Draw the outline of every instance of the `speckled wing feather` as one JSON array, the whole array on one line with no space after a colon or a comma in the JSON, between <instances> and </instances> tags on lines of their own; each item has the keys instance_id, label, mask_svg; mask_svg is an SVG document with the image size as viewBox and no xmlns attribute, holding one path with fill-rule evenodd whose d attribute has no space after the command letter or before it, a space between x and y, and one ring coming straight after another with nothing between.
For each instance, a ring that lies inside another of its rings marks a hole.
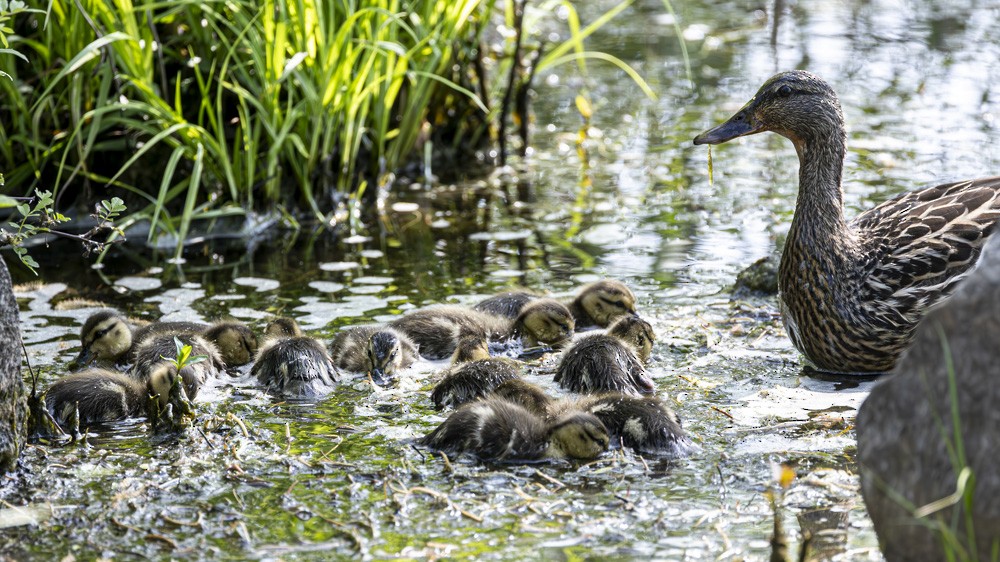
<instances>
[{"instance_id":1,"label":"speckled wing feather","mask_svg":"<svg viewBox=\"0 0 1000 562\"><path fill-rule=\"evenodd\" d=\"M858 216L850 225L858 234L860 247L870 248L865 257L863 289L869 291L862 300L869 304L872 320L886 328L910 325L918 321L924 309L949 293L976 261L984 241L992 232L994 224L1000 217L1000 176L941 185L904 194Z\"/></svg>"}]
</instances>

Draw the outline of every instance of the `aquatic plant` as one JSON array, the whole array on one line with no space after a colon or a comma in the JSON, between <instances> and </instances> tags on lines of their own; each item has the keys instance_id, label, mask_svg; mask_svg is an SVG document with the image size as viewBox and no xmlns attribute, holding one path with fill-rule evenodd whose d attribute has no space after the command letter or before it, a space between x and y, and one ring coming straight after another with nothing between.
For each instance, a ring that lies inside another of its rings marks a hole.
<instances>
[{"instance_id":1,"label":"aquatic plant","mask_svg":"<svg viewBox=\"0 0 1000 562\"><path fill-rule=\"evenodd\" d=\"M389 188L396 171L421 153L428 173L432 152L448 152L457 161L495 141L496 122L505 120L512 91L520 89L518 120L527 123L526 91L534 72L570 61L599 58L620 66L651 94L639 75L617 58L583 50L583 40L629 5L627 1L584 28L569 1L571 38L545 53L539 48L529 77L487 80L483 59L496 56L499 76L519 65L521 50L505 44L495 52L487 47L490 27L513 19L512 2L499 5L493 0L432 1L424 0L378 0L363 3L284 0L208 2L133 0L51 0L47 14L27 13L19 16L11 42L28 56L20 58L0 49L0 65L11 77L0 85L0 165L10 194L50 185L57 205L83 204L114 189L132 208L122 227L147 222L149 240L166 234L177 239L177 259L194 221L244 216L252 210L302 210L322 223L333 224L347 217L358 224L365 201Z\"/></svg>"}]
</instances>

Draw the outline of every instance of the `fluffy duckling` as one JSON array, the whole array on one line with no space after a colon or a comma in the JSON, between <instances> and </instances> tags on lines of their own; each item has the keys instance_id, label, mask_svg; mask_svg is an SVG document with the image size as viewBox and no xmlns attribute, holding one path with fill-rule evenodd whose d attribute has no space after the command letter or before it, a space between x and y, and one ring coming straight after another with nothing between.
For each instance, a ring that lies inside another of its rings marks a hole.
<instances>
[{"instance_id":1,"label":"fluffy duckling","mask_svg":"<svg viewBox=\"0 0 1000 562\"><path fill-rule=\"evenodd\" d=\"M628 315L637 315L635 306L636 302L635 294L622 282L610 278L585 285L578 291L576 296L569 306L578 328L601 327L607 327L617 318Z\"/></svg>"},{"instance_id":2,"label":"fluffy duckling","mask_svg":"<svg viewBox=\"0 0 1000 562\"><path fill-rule=\"evenodd\" d=\"M617 393L610 393L604 395L586 398L577 403L576 407L595 415L608 429L613 447L622 446L643 454L685 454L694 448L684 431L678 417L663 401L654 396L633 397Z\"/></svg>"},{"instance_id":3,"label":"fluffy duckling","mask_svg":"<svg viewBox=\"0 0 1000 562\"><path fill-rule=\"evenodd\" d=\"M270 323L265 332L265 340L259 348L251 373L261 385L278 394L304 398L314 397L325 394L334 386L339 376L325 348L318 340L304 335L296 322L289 318L277 318Z\"/></svg>"},{"instance_id":4,"label":"fluffy duckling","mask_svg":"<svg viewBox=\"0 0 1000 562\"><path fill-rule=\"evenodd\" d=\"M550 458L594 459L606 450L610 439L607 430L594 415L583 412L572 412L552 422L548 422L521 406L501 399L491 398L463 405L438 427L420 441L422 445L448 453L470 453L486 461L533 461Z\"/></svg>"},{"instance_id":5,"label":"fluffy duckling","mask_svg":"<svg viewBox=\"0 0 1000 562\"><path fill-rule=\"evenodd\" d=\"M58 424L64 428L69 428L77 410L79 414L78 422L81 427L122 420L144 414L149 395L167 396L173 380L165 376L152 377L147 381L143 382L127 374L102 368L92 368L64 376L55 382L45 393L45 406Z\"/></svg>"},{"instance_id":6,"label":"fluffy duckling","mask_svg":"<svg viewBox=\"0 0 1000 562\"><path fill-rule=\"evenodd\" d=\"M539 416L549 418L551 406L555 404L555 400L546 393L542 387L519 378L514 378L505 381L496 386L487 397L494 397L518 404Z\"/></svg>"},{"instance_id":7,"label":"fluffy duckling","mask_svg":"<svg viewBox=\"0 0 1000 562\"><path fill-rule=\"evenodd\" d=\"M139 344L148 339L161 334L185 334L200 333L209 327L205 324L190 322L154 322L137 328L115 310L105 309L95 313L88 318L81 329L81 351L73 362L77 365L84 366L93 363L104 365L112 365L124 362L134 362L135 352Z\"/></svg>"},{"instance_id":8,"label":"fluffy duckling","mask_svg":"<svg viewBox=\"0 0 1000 562\"><path fill-rule=\"evenodd\" d=\"M373 382L381 386L391 385L395 380L397 373L409 367L418 357L417 347L406 335L395 329L373 325L353 327L343 330L334 337L330 344L331 357L335 366L348 371L369 373Z\"/></svg>"},{"instance_id":9,"label":"fluffy duckling","mask_svg":"<svg viewBox=\"0 0 1000 562\"><path fill-rule=\"evenodd\" d=\"M520 289L511 291L502 292L487 298L472 307L476 310L511 319L516 319L525 306L530 302L539 298L539 295L526 289Z\"/></svg>"},{"instance_id":10,"label":"fluffy duckling","mask_svg":"<svg viewBox=\"0 0 1000 562\"><path fill-rule=\"evenodd\" d=\"M258 342L256 337L248 326L241 322L235 321L220 321L206 328L202 333L205 339L215 344L226 367L232 367L244 365L250 362L257 352Z\"/></svg>"},{"instance_id":11,"label":"fluffy duckling","mask_svg":"<svg viewBox=\"0 0 1000 562\"><path fill-rule=\"evenodd\" d=\"M122 360L132 347L133 341L133 328L129 322L116 311L109 309L105 309L97 312L88 317L80 331L81 351L74 360L74 365L85 366L95 362L104 365L112 365Z\"/></svg>"},{"instance_id":12,"label":"fluffy duckling","mask_svg":"<svg viewBox=\"0 0 1000 562\"><path fill-rule=\"evenodd\" d=\"M579 338L575 344L563 354L554 380L563 388L580 393L619 392L627 394L652 394L655 390L654 382L646 373L636 347L641 343L643 347L652 345L652 328L647 322L637 319L622 319L610 328L606 334L592 334Z\"/></svg>"},{"instance_id":13,"label":"fluffy duckling","mask_svg":"<svg viewBox=\"0 0 1000 562\"><path fill-rule=\"evenodd\" d=\"M616 337L634 350L637 356L644 365L648 362L656 336L650 323L636 316L624 316L613 322L609 327L606 334L612 337Z\"/></svg>"},{"instance_id":14,"label":"fluffy duckling","mask_svg":"<svg viewBox=\"0 0 1000 562\"><path fill-rule=\"evenodd\" d=\"M194 400L202 386L211 378L217 377L225 367L217 348L203 337L196 334L161 333L150 337L138 343L134 351L135 361L131 371L132 376L141 381L147 381L164 363L171 364L177 357L177 348L175 340L179 340L182 344L191 346L191 357L205 356L204 360L186 365L180 372L188 399Z\"/></svg>"},{"instance_id":15,"label":"fluffy duckling","mask_svg":"<svg viewBox=\"0 0 1000 562\"><path fill-rule=\"evenodd\" d=\"M490 357L487 341L479 337L466 337L460 342L452 358L453 366L446 370L442 379L435 387L430 396L437 410L450 407L457 407L468 402L481 398L491 392L502 383L519 377L522 365L514 360L501 357Z\"/></svg>"},{"instance_id":16,"label":"fluffy duckling","mask_svg":"<svg viewBox=\"0 0 1000 562\"><path fill-rule=\"evenodd\" d=\"M542 345L558 345L570 339L573 335L574 323L572 316L566 307L554 299L538 299L526 305L516 319L511 320L458 305L438 305L415 311L391 322L390 326L408 335L418 347L420 355L433 360L445 359L453 354L460 339L465 336L483 334L491 341L501 342L504 347L515 347L519 345L526 348Z\"/></svg>"}]
</instances>

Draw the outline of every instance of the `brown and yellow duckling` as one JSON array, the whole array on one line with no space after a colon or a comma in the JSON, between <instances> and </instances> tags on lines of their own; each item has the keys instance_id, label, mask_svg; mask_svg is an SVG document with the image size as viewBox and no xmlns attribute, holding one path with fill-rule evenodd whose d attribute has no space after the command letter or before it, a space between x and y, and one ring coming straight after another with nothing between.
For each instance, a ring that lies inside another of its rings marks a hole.
<instances>
[{"instance_id":1,"label":"brown and yellow duckling","mask_svg":"<svg viewBox=\"0 0 1000 562\"><path fill-rule=\"evenodd\" d=\"M660 398L653 396L634 397L615 392L581 399L574 406L592 414L602 421L611 436L612 448L625 447L642 454L684 455L696 449L687 436L678 417Z\"/></svg>"},{"instance_id":2,"label":"brown and yellow duckling","mask_svg":"<svg viewBox=\"0 0 1000 562\"><path fill-rule=\"evenodd\" d=\"M148 381L163 363L174 363L178 356L177 341L191 347L190 358L202 357L203 359L186 365L180 372L187 397L193 401L202 387L209 379L217 378L225 366L215 345L199 335L186 333L163 333L156 335L152 335L139 342L134 350L135 359L130 374L139 381Z\"/></svg>"},{"instance_id":3,"label":"brown and yellow duckling","mask_svg":"<svg viewBox=\"0 0 1000 562\"><path fill-rule=\"evenodd\" d=\"M541 295L526 289L517 289L515 290L498 293L479 302L472 307L476 310L501 317L512 319L516 319L520 314L523 309L528 303L541 297Z\"/></svg>"},{"instance_id":4,"label":"brown and yellow duckling","mask_svg":"<svg viewBox=\"0 0 1000 562\"><path fill-rule=\"evenodd\" d=\"M795 347L820 370L843 373L877 373L889 371L913 337L915 327L929 308L950 294L958 282L977 262L984 240L992 234L1000 213L1000 176L945 184L899 195L847 221L844 215L842 180L847 138L842 110L835 92L824 80L803 70L779 73L765 82L750 101L726 122L695 137L694 144L718 144L747 135L771 131L790 139L799 158L799 197L782 253L778 280L782 314L786 330Z\"/></svg>"},{"instance_id":5,"label":"brown and yellow duckling","mask_svg":"<svg viewBox=\"0 0 1000 562\"><path fill-rule=\"evenodd\" d=\"M646 374L642 357L648 357L655 336L648 322L634 317L626 317L618 320L603 334L589 334L579 338L562 356L554 379L562 388L582 393L617 392L636 395L654 393L655 386L651 378Z\"/></svg>"},{"instance_id":6,"label":"brown and yellow duckling","mask_svg":"<svg viewBox=\"0 0 1000 562\"><path fill-rule=\"evenodd\" d=\"M607 327L615 320L624 316L636 316L636 298L632 291L622 282L612 279L605 279L582 286L576 296L568 306L574 318L578 329L594 327Z\"/></svg>"},{"instance_id":7,"label":"brown and yellow duckling","mask_svg":"<svg viewBox=\"0 0 1000 562\"><path fill-rule=\"evenodd\" d=\"M144 415L150 396L156 396L164 408L177 371L174 365L163 363L155 368L147 380L141 381L133 376L120 372L102 368L92 368L67 375L57 380L45 393L46 408L58 424L65 429L69 429L76 414L80 428Z\"/></svg>"},{"instance_id":8,"label":"brown and yellow duckling","mask_svg":"<svg viewBox=\"0 0 1000 562\"><path fill-rule=\"evenodd\" d=\"M472 334L484 334L492 342L500 342L502 346L530 348L543 345L557 346L569 340L573 336L574 324L572 316L566 307L554 299L538 299L526 305L516 319L511 320L475 310L469 307L454 305L441 305L424 308L405 315L389 324L410 337L417 346L420 354L429 359L437 360L452 356L461 337Z\"/></svg>"},{"instance_id":9,"label":"brown and yellow duckling","mask_svg":"<svg viewBox=\"0 0 1000 562\"><path fill-rule=\"evenodd\" d=\"M501 399L490 398L463 405L438 427L420 441L422 445L451 454L469 453L482 460L503 462L534 461L550 458L594 459L607 449L610 438L602 423L593 415L583 412L571 412L550 422L519 405Z\"/></svg>"},{"instance_id":10,"label":"brown and yellow duckling","mask_svg":"<svg viewBox=\"0 0 1000 562\"><path fill-rule=\"evenodd\" d=\"M411 366L418 357L417 347L408 336L397 330L386 327L373 325L352 327L343 330L334 337L330 344L331 357L335 366L346 371L369 373L373 382L381 386L387 386L394 383L399 372Z\"/></svg>"},{"instance_id":11,"label":"brown and yellow duckling","mask_svg":"<svg viewBox=\"0 0 1000 562\"><path fill-rule=\"evenodd\" d=\"M194 322L154 322L138 327L114 310L106 309L92 314L85 322L81 329L81 350L73 363L79 366L86 366L94 363L105 366L135 362L137 345L150 338L165 334L200 334L210 329L210 325Z\"/></svg>"},{"instance_id":12,"label":"brown and yellow duckling","mask_svg":"<svg viewBox=\"0 0 1000 562\"><path fill-rule=\"evenodd\" d=\"M227 367L243 366L253 360L258 348L258 341L251 329L244 323L232 320L215 322L200 332L204 338L215 345L219 352L221 358Z\"/></svg>"},{"instance_id":13,"label":"brown and yellow duckling","mask_svg":"<svg viewBox=\"0 0 1000 562\"><path fill-rule=\"evenodd\" d=\"M289 318L279 318L272 321L266 329L264 340L260 346L251 373L259 383L273 393L292 397L309 398L319 396L330 392L338 380L339 375L322 343L315 339L304 335L296 322Z\"/></svg>"},{"instance_id":14,"label":"brown and yellow duckling","mask_svg":"<svg viewBox=\"0 0 1000 562\"><path fill-rule=\"evenodd\" d=\"M500 384L520 376L522 365L517 361L503 357L490 357L488 343L481 337L472 336L462 339L453 355L452 366L445 371L442 379L432 391L431 399L437 409L453 408L483 397L490 393Z\"/></svg>"}]
</instances>

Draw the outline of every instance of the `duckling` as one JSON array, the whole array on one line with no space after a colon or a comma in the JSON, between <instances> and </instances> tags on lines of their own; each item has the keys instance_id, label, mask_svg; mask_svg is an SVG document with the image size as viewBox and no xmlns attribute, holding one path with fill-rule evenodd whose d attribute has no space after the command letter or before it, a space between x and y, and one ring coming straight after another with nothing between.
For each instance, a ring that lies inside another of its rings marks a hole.
<instances>
[{"instance_id":1,"label":"duckling","mask_svg":"<svg viewBox=\"0 0 1000 562\"><path fill-rule=\"evenodd\" d=\"M85 366L95 362L104 365L112 365L120 361L131 350L133 342L133 326L115 310L105 309L97 312L88 317L80 331L81 350L72 363L79 366Z\"/></svg>"},{"instance_id":2,"label":"duckling","mask_svg":"<svg viewBox=\"0 0 1000 562\"><path fill-rule=\"evenodd\" d=\"M541 344L558 346L573 336L574 324L572 316L566 306L552 299L538 299L526 305L516 319L512 320L481 312L468 307L453 305L438 305L415 311L392 322L388 325L405 333L416 343L420 354L428 359L437 360L443 359L453 354L459 340L464 336L472 334L485 334L490 341L501 342L502 347L509 348L520 346L524 348L535 347Z\"/></svg>"},{"instance_id":3,"label":"duckling","mask_svg":"<svg viewBox=\"0 0 1000 562\"><path fill-rule=\"evenodd\" d=\"M492 391L503 382L519 378L522 364L514 360L502 357L490 357L487 343L484 338L472 336L460 341L452 359L452 367L446 370L442 379L435 387L430 396L437 410L449 407L457 407L468 402L481 398Z\"/></svg>"},{"instance_id":4,"label":"duckling","mask_svg":"<svg viewBox=\"0 0 1000 562\"><path fill-rule=\"evenodd\" d=\"M526 289L520 289L499 293L483 300L472 307L476 310L511 319L516 319L525 306L530 302L541 297L539 295Z\"/></svg>"},{"instance_id":5,"label":"duckling","mask_svg":"<svg viewBox=\"0 0 1000 562\"><path fill-rule=\"evenodd\" d=\"M594 459L606 450L610 440L607 430L594 415L583 412L572 412L550 423L519 405L501 399L489 398L463 405L432 432L419 441L422 445L448 453L470 453L483 460L507 462L512 461L533 461L550 458Z\"/></svg>"},{"instance_id":6,"label":"duckling","mask_svg":"<svg viewBox=\"0 0 1000 562\"><path fill-rule=\"evenodd\" d=\"M650 323L636 316L624 316L613 322L608 328L607 335L618 338L631 347L644 365L648 362L655 339L655 334Z\"/></svg>"},{"instance_id":7,"label":"duckling","mask_svg":"<svg viewBox=\"0 0 1000 562\"><path fill-rule=\"evenodd\" d=\"M501 382L486 396L501 399L520 405L533 413L547 419L551 417L550 412L556 402L553 398L548 395L542 387L519 378L514 378Z\"/></svg>"},{"instance_id":8,"label":"duckling","mask_svg":"<svg viewBox=\"0 0 1000 562\"><path fill-rule=\"evenodd\" d=\"M81 350L73 363L80 366L85 366L95 362L104 365L112 365L124 362L131 362L135 360L135 350L140 342L160 334L198 333L209 327L204 324L189 322L154 322L138 328L114 310L106 309L95 313L86 320L81 330Z\"/></svg>"},{"instance_id":9,"label":"duckling","mask_svg":"<svg viewBox=\"0 0 1000 562\"><path fill-rule=\"evenodd\" d=\"M578 328L601 327L607 327L614 320L622 316L631 315L637 315L635 306L636 298L630 289L622 282L612 279L607 279L584 285L578 292L576 297L569 305Z\"/></svg>"},{"instance_id":10,"label":"duckling","mask_svg":"<svg viewBox=\"0 0 1000 562\"><path fill-rule=\"evenodd\" d=\"M398 372L409 367L418 357L417 347L405 334L391 328L373 325L353 327L343 330L334 337L330 346L332 360L336 367L349 371L369 373L375 383L381 386L387 386L393 383Z\"/></svg>"},{"instance_id":11,"label":"duckling","mask_svg":"<svg viewBox=\"0 0 1000 562\"><path fill-rule=\"evenodd\" d=\"M240 366L249 363L257 352L258 344L256 337L248 326L238 321L220 321L206 328L202 333L205 339L215 344L226 367Z\"/></svg>"},{"instance_id":12,"label":"duckling","mask_svg":"<svg viewBox=\"0 0 1000 562\"><path fill-rule=\"evenodd\" d=\"M213 344L197 334L171 333L167 332L152 336L138 343L134 351L135 361L131 371L132 376L141 381L148 381L153 373L164 363L173 363L177 356L176 338L183 344L191 346L191 357L205 356L205 360L186 365L180 372L188 399L194 400L202 386L211 378L217 377L225 367L218 350Z\"/></svg>"},{"instance_id":13,"label":"duckling","mask_svg":"<svg viewBox=\"0 0 1000 562\"><path fill-rule=\"evenodd\" d=\"M588 393L614 391L630 394L652 394L655 389L654 383L646 373L636 349L639 344L651 346L652 329L648 323L639 319L623 319L621 325L616 324L605 334L590 334L580 338L562 357L554 380L562 387L575 392Z\"/></svg>"},{"instance_id":14,"label":"duckling","mask_svg":"<svg viewBox=\"0 0 1000 562\"><path fill-rule=\"evenodd\" d=\"M603 395L585 398L577 403L576 407L595 415L605 425L611 437L612 446L628 447L641 454L685 454L694 448L684 431L678 417L663 401L654 396L633 397L618 393L611 393Z\"/></svg>"},{"instance_id":15,"label":"duckling","mask_svg":"<svg viewBox=\"0 0 1000 562\"><path fill-rule=\"evenodd\" d=\"M318 340L304 335L296 322L289 318L278 318L270 323L265 331L266 338L258 350L256 360L250 373L257 378L258 382L269 390L282 395L306 398L314 397L328 393L340 377L324 347Z\"/></svg>"},{"instance_id":16,"label":"duckling","mask_svg":"<svg viewBox=\"0 0 1000 562\"><path fill-rule=\"evenodd\" d=\"M79 414L79 423L81 427L122 420L144 414L149 394L156 395L170 391L165 377L156 377L144 382L124 373L103 368L92 368L67 375L57 380L45 393L46 408L60 426L67 429L77 410Z\"/></svg>"}]
</instances>

